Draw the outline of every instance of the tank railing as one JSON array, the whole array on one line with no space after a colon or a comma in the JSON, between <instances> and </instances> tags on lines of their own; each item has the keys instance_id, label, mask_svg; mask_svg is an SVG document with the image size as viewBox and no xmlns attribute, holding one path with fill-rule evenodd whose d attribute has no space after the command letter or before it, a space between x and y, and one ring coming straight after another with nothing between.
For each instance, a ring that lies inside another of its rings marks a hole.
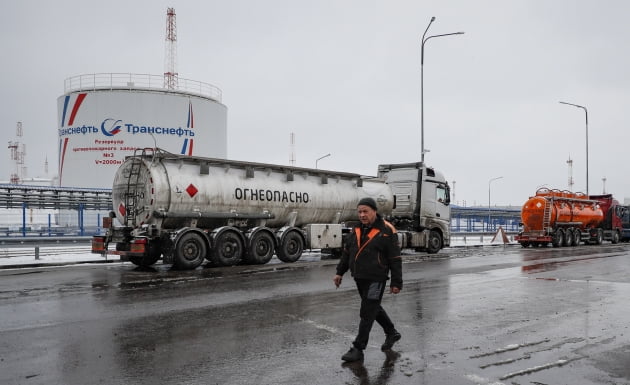
<instances>
[{"instance_id":1,"label":"tank railing","mask_svg":"<svg viewBox=\"0 0 630 385\"><path fill-rule=\"evenodd\" d=\"M222 100L222 90L211 84L189 79L181 78L177 78L176 87L172 89L165 87L164 76L160 75L125 73L96 73L94 74L84 74L75 76L68 78L64 81L64 93L76 91L103 90L145 90L174 91L197 95L205 97L221 102Z\"/></svg>"},{"instance_id":2,"label":"tank railing","mask_svg":"<svg viewBox=\"0 0 630 385\"><path fill-rule=\"evenodd\" d=\"M579 192L573 192L568 190L550 189L545 187L543 188L539 188L536 192L536 196L548 197L561 198L565 198L583 200L589 200L585 193Z\"/></svg>"}]
</instances>

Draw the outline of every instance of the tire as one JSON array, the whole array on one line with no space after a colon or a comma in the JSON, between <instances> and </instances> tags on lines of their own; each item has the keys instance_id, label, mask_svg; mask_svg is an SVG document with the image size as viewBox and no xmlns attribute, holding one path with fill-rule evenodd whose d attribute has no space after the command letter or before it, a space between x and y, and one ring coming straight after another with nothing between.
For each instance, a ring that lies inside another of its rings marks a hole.
<instances>
[{"instance_id":1,"label":"tire","mask_svg":"<svg viewBox=\"0 0 630 385\"><path fill-rule=\"evenodd\" d=\"M611 242L614 244L615 244L619 243L620 239L620 236L618 231L614 230L612 236Z\"/></svg>"},{"instance_id":2,"label":"tire","mask_svg":"<svg viewBox=\"0 0 630 385\"><path fill-rule=\"evenodd\" d=\"M442 239L440 235L437 231L431 230L429 234L428 242L427 247L427 252L430 254L434 254L438 252L442 247Z\"/></svg>"},{"instance_id":3,"label":"tire","mask_svg":"<svg viewBox=\"0 0 630 385\"><path fill-rule=\"evenodd\" d=\"M567 230L563 230L562 247L567 247L571 245L571 233L570 229L565 229Z\"/></svg>"},{"instance_id":4,"label":"tire","mask_svg":"<svg viewBox=\"0 0 630 385\"><path fill-rule=\"evenodd\" d=\"M259 231L252 236L248 250L245 259L246 263L262 265L268 263L274 255L275 244L273 236L267 231Z\"/></svg>"},{"instance_id":5,"label":"tire","mask_svg":"<svg viewBox=\"0 0 630 385\"><path fill-rule=\"evenodd\" d=\"M174 264L177 268L185 270L191 270L196 268L201 265L207 253L207 244L205 239L199 234L191 231L182 235L177 242L174 249Z\"/></svg>"},{"instance_id":6,"label":"tire","mask_svg":"<svg viewBox=\"0 0 630 385\"><path fill-rule=\"evenodd\" d=\"M581 232L579 229L575 229L573 233L573 245L575 246L579 246L581 242Z\"/></svg>"},{"instance_id":7,"label":"tire","mask_svg":"<svg viewBox=\"0 0 630 385\"><path fill-rule=\"evenodd\" d=\"M530 243L528 242L520 242L521 246L524 248L526 248L530 246Z\"/></svg>"},{"instance_id":8,"label":"tire","mask_svg":"<svg viewBox=\"0 0 630 385\"><path fill-rule=\"evenodd\" d=\"M235 230L224 230L215 237L214 247L211 253L211 260L214 265L219 266L232 266L241 262L244 254L244 247L242 239L239 233Z\"/></svg>"},{"instance_id":9,"label":"tire","mask_svg":"<svg viewBox=\"0 0 630 385\"><path fill-rule=\"evenodd\" d=\"M575 246L574 241L574 229L572 228L570 228L566 230L565 236L566 246L570 247Z\"/></svg>"},{"instance_id":10,"label":"tire","mask_svg":"<svg viewBox=\"0 0 630 385\"><path fill-rule=\"evenodd\" d=\"M564 235L564 231L561 229L557 229L552 237L552 243L553 247L561 247L563 243Z\"/></svg>"},{"instance_id":11,"label":"tire","mask_svg":"<svg viewBox=\"0 0 630 385\"><path fill-rule=\"evenodd\" d=\"M603 230L601 228L597 228L596 230L597 232L596 237L595 244L600 245L603 243L603 238L604 238L603 234Z\"/></svg>"},{"instance_id":12,"label":"tire","mask_svg":"<svg viewBox=\"0 0 630 385\"><path fill-rule=\"evenodd\" d=\"M276 250L276 254L281 261L288 263L292 263L296 261L301 257L304 247L304 241L301 235L297 231L291 230L286 233L282 239Z\"/></svg>"}]
</instances>

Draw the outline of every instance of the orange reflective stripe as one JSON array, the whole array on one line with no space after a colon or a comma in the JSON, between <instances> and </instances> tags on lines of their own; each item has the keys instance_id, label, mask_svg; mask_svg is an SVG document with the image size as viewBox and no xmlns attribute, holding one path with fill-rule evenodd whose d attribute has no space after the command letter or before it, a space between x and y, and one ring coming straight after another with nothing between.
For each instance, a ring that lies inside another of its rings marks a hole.
<instances>
[{"instance_id":1,"label":"orange reflective stripe","mask_svg":"<svg viewBox=\"0 0 630 385\"><path fill-rule=\"evenodd\" d=\"M392 233L396 234L397 232L396 228L389 222L385 220L384 221L385 225L392 231Z\"/></svg>"},{"instance_id":2,"label":"orange reflective stripe","mask_svg":"<svg viewBox=\"0 0 630 385\"><path fill-rule=\"evenodd\" d=\"M368 237L370 240L380 232L380 230L373 228L372 228L368 234Z\"/></svg>"},{"instance_id":3,"label":"orange reflective stripe","mask_svg":"<svg viewBox=\"0 0 630 385\"><path fill-rule=\"evenodd\" d=\"M368 239L361 247L360 242L360 230L359 228L355 228L355 233L357 236L357 243L359 247L359 251L358 249L356 256L355 254L355 262L362 251L367 245L367 244L381 231L373 227L367 235Z\"/></svg>"}]
</instances>

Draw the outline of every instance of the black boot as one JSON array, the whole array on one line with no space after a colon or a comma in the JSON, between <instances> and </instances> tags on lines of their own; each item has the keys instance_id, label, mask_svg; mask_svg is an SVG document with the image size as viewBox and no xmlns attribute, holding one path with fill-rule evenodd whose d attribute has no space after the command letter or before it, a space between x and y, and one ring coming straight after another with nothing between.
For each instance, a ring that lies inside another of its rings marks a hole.
<instances>
[{"instance_id":1,"label":"black boot","mask_svg":"<svg viewBox=\"0 0 630 385\"><path fill-rule=\"evenodd\" d=\"M356 348L357 347L351 347L349 351L342 356L342 360L349 362L362 361L364 358L363 351Z\"/></svg>"},{"instance_id":2,"label":"black boot","mask_svg":"<svg viewBox=\"0 0 630 385\"><path fill-rule=\"evenodd\" d=\"M386 335L386 338L384 343L382 344L381 349L383 351L391 350L394 344L401 339L401 334L397 332L394 332L394 333Z\"/></svg>"}]
</instances>

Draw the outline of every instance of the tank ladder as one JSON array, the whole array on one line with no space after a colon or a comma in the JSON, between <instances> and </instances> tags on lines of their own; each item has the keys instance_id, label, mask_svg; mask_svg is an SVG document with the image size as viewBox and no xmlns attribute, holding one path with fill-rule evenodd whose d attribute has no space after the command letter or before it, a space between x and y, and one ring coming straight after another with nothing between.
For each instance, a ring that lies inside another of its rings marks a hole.
<instances>
[{"instance_id":1,"label":"tank ladder","mask_svg":"<svg viewBox=\"0 0 630 385\"><path fill-rule=\"evenodd\" d=\"M139 193L138 195L140 170L142 164L142 160L146 155L146 149L137 149L134 151L134 155L131 160L131 165L128 176L126 190L124 196L125 214L124 219L124 226L134 226L138 210L137 206Z\"/></svg>"},{"instance_id":2,"label":"tank ladder","mask_svg":"<svg viewBox=\"0 0 630 385\"><path fill-rule=\"evenodd\" d=\"M551 220L552 204L552 199L545 199L545 208L544 206L542 229L545 233L547 230L550 225Z\"/></svg>"}]
</instances>

